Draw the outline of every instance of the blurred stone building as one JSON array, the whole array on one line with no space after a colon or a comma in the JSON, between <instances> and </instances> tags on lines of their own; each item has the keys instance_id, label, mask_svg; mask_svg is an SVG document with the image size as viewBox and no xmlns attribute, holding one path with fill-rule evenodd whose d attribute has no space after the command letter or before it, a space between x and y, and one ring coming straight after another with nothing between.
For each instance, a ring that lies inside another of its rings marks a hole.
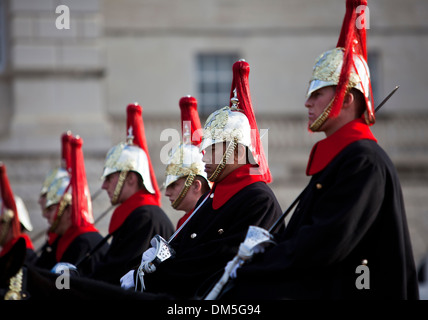
<instances>
[{"instance_id":1,"label":"blurred stone building","mask_svg":"<svg viewBox=\"0 0 428 320\"><path fill-rule=\"evenodd\" d=\"M89 185L94 195L99 189L104 157L109 147L125 138L125 109L128 103L138 102L142 105L148 143L159 184L163 183L165 166L160 159L161 150L169 141L161 141L161 132L167 128L180 129L178 100L188 94L197 97L202 123L211 111L228 104L232 64L243 57L249 63L251 92L259 128L268 130L263 139L268 149L268 159L274 178L272 186L284 210L309 180L303 173L312 144L325 136L321 134L309 134L306 129L305 93L315 59L322 51L335 47L345 10L345 0L120 0L0 0L0 160L6 164L13 190L25 200L34 225L33 238L46 229L37 202L42 181L49 169L59 164L61 134L68 130L82 137ZM402 182L412 239L417 263L428 250L428 208L425 202L428 195L428 106L426 95L428 65L426 59L428 52L428 2L424 0L369 0L368 38L369 58L376 106L398 84L401 88L380 111L373 131L396 165ZM95 219L110 205L106 194L102 191L94 201ZM181 214L172 209L165 198L162 206L175 223ZM96 225L105 235L109 219L108 215ZM69 28L57 29L57 23L65 27L69 13ZM70 10L56 11L59 5L65 5ZM40 245L42 238L38 238L36 245Z\"/></svg>"}]
</instances>

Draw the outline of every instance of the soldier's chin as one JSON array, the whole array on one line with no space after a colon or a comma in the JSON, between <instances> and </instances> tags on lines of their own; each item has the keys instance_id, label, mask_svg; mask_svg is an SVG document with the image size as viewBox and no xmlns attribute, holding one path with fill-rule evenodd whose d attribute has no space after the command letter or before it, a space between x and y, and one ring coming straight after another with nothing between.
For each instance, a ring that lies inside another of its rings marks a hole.
<instances>
[{"instance_id":1,"label":"soldier's chin","mask_svg":"<svg viewBox=\"0 0 428 320\"><path fill-rule=\"evenodd\" d=\"M215 170L214 170L210 168L205 168L204 170L206 173L208 177L212 175Z\"/></svg>"}]
</instances>

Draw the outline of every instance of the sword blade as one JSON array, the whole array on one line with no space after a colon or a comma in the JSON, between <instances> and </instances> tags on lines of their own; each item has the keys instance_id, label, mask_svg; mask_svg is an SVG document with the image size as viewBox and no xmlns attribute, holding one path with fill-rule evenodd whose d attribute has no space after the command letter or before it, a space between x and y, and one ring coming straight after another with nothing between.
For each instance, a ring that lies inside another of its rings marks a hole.
<instances>
[{"instance_id":1,"label":"sword blade","mask_svg":"<svg viewBox=\"0 0 428 320\"><path fill-rule=\"evenodd\" d=\"M394 93L398 90L399 86L397 85L385 99L375 108L375 113L389 100Z\"/></svg>"},{"instance_id":2,"label":"sword blade","mask_svg":"<svg viewBox=\"0 0 428 320\"><path fill-rule=\"evenodd\" d=\"M212 190L199 205L186 220L174 233L168 240L167 243L169 244L177 235L183 228L194 215L200 208L205 202L212 193Z\"/></svg>"}]
</instances>

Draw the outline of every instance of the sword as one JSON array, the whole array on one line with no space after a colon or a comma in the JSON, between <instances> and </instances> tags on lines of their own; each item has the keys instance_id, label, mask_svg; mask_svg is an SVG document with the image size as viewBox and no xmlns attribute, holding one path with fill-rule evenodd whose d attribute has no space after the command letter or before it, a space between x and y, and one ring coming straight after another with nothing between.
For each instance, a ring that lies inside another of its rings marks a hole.
<instances>
[{"instance_id":1,"label":"sword","mask_svg":"<svg viewBox=\"0 0 428 320\"><path fill-rule=\"evenodd\" d=\"M154 242L153 247L156 247L155 256L152 261L148 261L144 264L141 264L138 269L138 273L142 273L140 272L143 271L147 273L151 273L155 271L157 266L164 261L175 256L175 251L170 245L171 241L175 239L175 238L195 214L199 210L213 192L209 192L207 196L204 199L186 220L174 233L167 241L159 235L157 235L152 239L151 244L153 240Z\"/></svg>"},{"instance_id":2,"label":"sword","mask_svg":"<svg viewBox=\"0 0 428 320\"><path fill-rule=\"evenodd\" d=\"M385 104L398 89L399 87L399 85L397 85L385 99L384 97L384 99L375 109L375 113Z\"/></svg>"}]
</instances>

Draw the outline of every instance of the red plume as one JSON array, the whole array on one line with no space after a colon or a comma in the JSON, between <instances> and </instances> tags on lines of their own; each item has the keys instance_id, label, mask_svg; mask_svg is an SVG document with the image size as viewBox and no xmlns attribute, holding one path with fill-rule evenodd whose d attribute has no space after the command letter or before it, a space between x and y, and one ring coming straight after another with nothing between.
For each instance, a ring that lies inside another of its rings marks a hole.
<instances>
[{"instance_id":1,"label":"red plume","mask_svg":"<svg viewBox=\"0 0 428 320\"><path fill-rule=\"evenodd\" d=\"M329 117L336 117L340 112L343 101L349 81L349 77L354 65L354 54L358 54L364 58L367 62L366 35L366 29L361 22L365 22L365 13L363 9L367 7L367 0L346 0L346 10L339 38L336 47L341 47L345 49L344 54L343 63L339 80L336 90L336 94ZM374 112L370 106L373 106L373 102L370 104L366 102L369 117L373 119L371 122L374 123ZM357 9L361 10L360 15L357 14ZM371 91L371 83L369 86Z\"/></svg>"},{"instance_id":2,"label":"red plume","mask_svg":"<svg viewBox=\"0 0 428 320\"><path fill-rule=\"evenodd\" d=\"M248 63L242 60L233 63L233 77L230 98L234 96L234 91L236 88L237 96L239 103L239 108L243 110L249 121L251 129L251 142L256 154L257 159L255 159L259 166L259 171L266 183L272 182L272 178L261 142L260 136L251 100L249 84L249 77L250 67Z\"/></svg>"},{"instance_id":3,"label":"red plume","mask_svg":"<svg viewBox=\"0 0 428 320\"><path fill-rule=\"evenodd\" d=\"M1 214L4 214L4 209L8 209L12 210L14 216L11 223L13 239L17 237L21 234L20 222L18 216L17 209L13 193L7 175L6 166L0 161L0 184L2 203Z\"/></svg>"},{"instance_id":4,"label":"red plume","mask_svg":"<svg viewBox=\"0 0 428 320\"><path fill-rule=\"evenodd\" d=\"M71 140L71 183L72 193L71 216L72 225L81 227L85 226L92 225L94 220L93 218L91 198L87 182L84 160L84 157L82 149L83 141L79 136L77 136Z\"/></svg>"},{"instance_id":5,"label":"red plume","mask_svg":"<svg viewBox=\"0 0 428 320\"><path fill-rule=\"evenodd\" d=\"M360 22L365 22L365 12L360 12L362 16L357 17L357 8L361 6L367 7L367 0L346 0L346 11L342 26L341 32L337 43L336 47L341 47L345 48L350 45L352 45L353 41L357 40L358 44L354 46L354 52L364 57L365 60L367 60L366 40L366 30L357 19L357 18L361 20Z\"/></svg>"},{"instance_id":6,"label":"red plume","mask_svg":"<svg viewBox=\"0 0 428 320\"><path fill-rule=\"evenodd\" d=\"M71 168L71 148L70 144L73 137L71 133L71 131L66 131L68 132L62 134L61 139L62 143L61 152L61 167L67 170L67 172L70 172Z\"/></svg>"},{"instance_id":7,"label":"red plume","mask_svg":"<svg viewBox=\"0 0 428 320\"><path fill-rule=\"evenodd\" d=\"M142 115L142 107L136 103L134 104L129 104L127 107L127 135L131 126L132 128L132 133L134 137L133 141L134 145L140 147L146 153L149 164L151 182L155 191L155 196L159 206L161 206L161 194L158 185L156 177L152 164L148 149L145 133L143 120Z\"/></svg>"},{"instance_id":8,"label":"red plume","mask_svg":"<svg viewBox=\"0 0 428 320\"><path fill-rule=\"evenodd\" d=\"M184 134L184 126L185 122L190 122L191 126L190 130L191 138L191 143L196 146L200 145L202 138L202 129L200 120L199 115L197 109L197 101L195 97L189 96L185 96L180 99L179 104L181 112L181 118L182 134Z\"/></svg>"}]
</instances>

